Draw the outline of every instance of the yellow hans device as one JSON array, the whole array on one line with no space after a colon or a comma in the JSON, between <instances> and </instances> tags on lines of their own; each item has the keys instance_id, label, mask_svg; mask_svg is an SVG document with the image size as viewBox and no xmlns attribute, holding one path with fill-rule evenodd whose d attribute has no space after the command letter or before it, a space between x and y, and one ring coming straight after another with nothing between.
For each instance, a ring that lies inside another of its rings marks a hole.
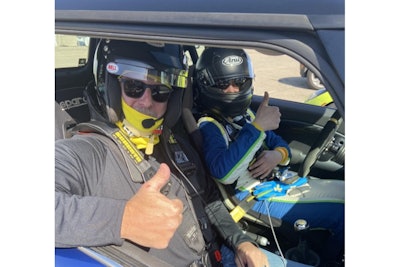
<instances>
[{"instance_id":1,"label":"yellow hans device","mask_svg":"<svg viewBox=\"0 0 400 267\"><path fill-rule=\"evenodd\" d=\"M121 104L123 113L124 113L125 118L129 124L135 128L138 132L139 133L134 135L139 136L148 136L152 134L154 129L155 130L161 126L163 122L163 118L158 118L160 119L150 116L146 115L136 110L131 107L122 99ZM151 120L155 123L149 127L144 128L143 123L143 122L147 120Z\"/></svg>"}]
</instances>

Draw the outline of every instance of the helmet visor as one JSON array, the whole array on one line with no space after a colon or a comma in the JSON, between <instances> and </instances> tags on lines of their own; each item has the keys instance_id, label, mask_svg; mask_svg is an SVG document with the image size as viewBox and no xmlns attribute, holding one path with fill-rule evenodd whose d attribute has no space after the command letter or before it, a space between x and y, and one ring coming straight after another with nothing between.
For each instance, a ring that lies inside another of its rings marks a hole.
<instances>
[{"instance_id":1,"label":"helmet visor","mask_svg":"<svg viewBox=\"0 0 400 267\"><path fill-rule=\"evenodd\" d=\"M173 69L169 69L161 71L157 70L146 64L137 61L129 60L116 60L115 62L111 62L107 64L106 68L108 73L132 79L141 81L147 84L162 84L168 87L168 88L172 88L172 86L182 88L186 88L187 84L188 72L187 70Z\"/></svg>"},{"instance_id":2,"label":"helmet visor","mask_svg":"<svg viewBox=\"0 0 400 267\"><path fill-rule=\"evenodd\" d=\"M239 88L240 91L244 90L248 88L249 88L252 83L252 79L251 78L243 77L238 77L240 78L228 79L220 79L216 80L214 85L212 86L224 91L226 89L231 85Z\"/></svg>"}]
</instances>

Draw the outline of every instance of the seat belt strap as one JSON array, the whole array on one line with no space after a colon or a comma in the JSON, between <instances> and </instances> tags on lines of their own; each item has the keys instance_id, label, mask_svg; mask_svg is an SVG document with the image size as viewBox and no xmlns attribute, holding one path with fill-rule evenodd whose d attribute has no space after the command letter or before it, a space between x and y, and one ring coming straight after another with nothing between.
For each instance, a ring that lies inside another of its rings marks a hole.
<instances>
[{"instance_id":1,"label":"seat belt strap","mask_svg":"<svg viewBox=\"0 0 400 267\"><path fill-rule=\"evenodd\" d=\"M161 137L163 140L163 144L169 160L178 172L180 177L188 191L189 196L190 196L205 240L207 245L207 250L213 267L217 267L222 266L222 258L220 253L219 246L216 242L215 235L208 217L205 211L205 202L202 198L203 189L200 186L197 179L197 167L195 163L191 162L183 150L181 146L172 133L172 131L166 127L164 127Z\"/></svg>"},{"instance_id":2,"label":"seat belt strap","mask_svg":"<svg viewBox=\"0 0 400 267\"><path fill-rule=\"evenodd\" d=\"M169 159L171 163L179 173L191 199L202 229L205 240L208 243L212 241L214 236L212 235L211 226L208 222L208 218L204 210L205 204L201 197L201 195L203 192L201 187L199 186L196 175L196 165L192 162L189 159L169 129L164 127L162 137L168 141L164 142L163 143Z\"/></svg>"},{"instance_id":3,"label":"seat belt strap","mask_svg":"<svg viewBox=\"0 0 400 267\"><path fill-rule=\"evenodd\" d=\"M254 206L255 202L255 196L250 193L248 195L235 206L235 208L230 211L230 215L231 215L233 219L236 223L240 221L240 219L244 217L249 210Z\"/></svg>"},{"instance_id":4,"label":"seat belt strap","mask_svg":"<svg viewBox=\"0 0 400 267\"><path fill-rule=\"evenodd\" d=\"M74 134L79 132L88 133L93 132L102 134L108 137L116 144L122 153L133 181L137 183L142 183L150 179L156 173L156 169L145 159L143 154L122 132L119 128L113 127L103 122L95 121L91 121L78 124L72 130Z\"/></svg>"}]
</instances>

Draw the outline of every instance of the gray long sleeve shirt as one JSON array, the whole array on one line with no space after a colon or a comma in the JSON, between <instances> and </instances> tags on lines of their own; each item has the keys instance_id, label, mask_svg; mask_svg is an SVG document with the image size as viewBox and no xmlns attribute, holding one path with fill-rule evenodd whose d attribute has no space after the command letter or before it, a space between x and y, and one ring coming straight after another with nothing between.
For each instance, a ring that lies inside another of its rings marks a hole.
<instances>
[{"instance_id":1,"label":"gray long sleeve shirt","mask_svg":"<svg viewBox=\"0 0 400 267\"><path fill-rule=\"evenodd\" d=\"M122 245L124 241L120 236L122 217L126 201L132 197L142 184L133 182L131 178L123 156L115 144L106 137L95 134L88 134L84 135L76 135L69 139L57 140L55 146L55 189L56 193L55 204L55 239L56 247L64 247ZM171 179L173 186L169 194L172 197L177 197L183 201L185 207L184 220L173 237L167 249L162 250L150 249L149 253L166 261L175 266L187 266L194 261L200 259L205 247L204 241L191 204L188 199L185 189L175 179ZM247 236L243 235L231 219L227 210L217 200L209 204L207 213L215 215L219 220L213 222L227 244L235 248L240 242L251 241ZM190 232L191 238L184 238Z\"/></svg>"}]
</instances>

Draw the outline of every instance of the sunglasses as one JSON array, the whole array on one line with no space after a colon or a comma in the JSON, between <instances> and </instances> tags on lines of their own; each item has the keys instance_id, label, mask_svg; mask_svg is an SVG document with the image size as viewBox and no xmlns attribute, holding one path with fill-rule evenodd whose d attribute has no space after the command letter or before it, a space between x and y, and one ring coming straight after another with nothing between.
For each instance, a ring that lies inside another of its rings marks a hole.
<instances>
[{"instance_id":1,"label":"sunglasses","mask_svg":"<svg viewBox=\"0 0 400 267\"><path fill-rule=\"evenodd\" d=\"M216 81L215 83L215 87L219 89L224 90L228 88L231 85L237 86L239 89L240 90L242 89L243 85L252 80L249 78L241 77L243 78L227 79L221 79Z\"/></svg>"},{"instance_id":2,"label":"sunglasses","mask_svg":"<svg viewBox=\"0 0 400 267\"><path fill-rule=\"evenodd\" d=\"M146 84L141 81L136 80L127 78L124 78L120 77L119 80L122 85L125 94L129 97L134 98L138 98L142 97L147 87L151 90L151 94L154 101L162 103L162 102L166 102L169 98L172 91L172 89L162 84L152 85Z\"/></svg>"}]
</instances>

